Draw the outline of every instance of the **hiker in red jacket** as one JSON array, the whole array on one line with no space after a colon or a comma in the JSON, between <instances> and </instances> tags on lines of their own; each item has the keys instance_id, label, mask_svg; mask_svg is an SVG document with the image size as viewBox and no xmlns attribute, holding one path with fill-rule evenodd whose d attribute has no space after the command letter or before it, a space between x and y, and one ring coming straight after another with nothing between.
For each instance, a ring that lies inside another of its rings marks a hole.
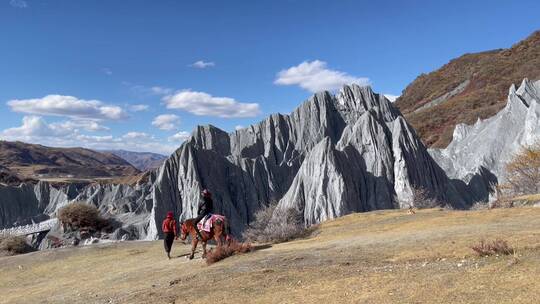
<instances>
[{"instance_id":1,"label":"hiker in red jacket","mask_svg":"<svg viewBox=\"0 0 540 304\"><path fill-rule=\"evenodd\" d=\"M162 225L162 229L164 236L164 247L168 258L171 259L170 253L172 246L173 243L175 239L178 239L177 234L177 230L176 221L174 220L174 216L173 212L169 211L167 214L167 216L163 221Z\"/></svg>"}]
</instances>

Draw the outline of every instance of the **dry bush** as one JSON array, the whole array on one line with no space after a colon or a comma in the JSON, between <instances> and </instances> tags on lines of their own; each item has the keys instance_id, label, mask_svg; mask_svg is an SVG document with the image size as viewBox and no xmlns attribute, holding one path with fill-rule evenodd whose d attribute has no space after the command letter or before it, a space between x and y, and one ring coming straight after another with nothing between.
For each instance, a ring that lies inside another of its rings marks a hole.
<instances>
[{"instance_id":1,"label":"dry bush","mask_svg":"<svg viewBox=\"0 0 540 304\"><path fill-rule=\"evenodd\" d=\"M304 225L303 216L301 212L293 208L276 208L278 204L274 203L264 207L255 213L255 221L253 221L243 233L243 238L250 242L268 243L266 242L275 243L286 242L294 239L308 236L313 231Z\"/></svg>"},{"instance_id":2,"label":"dry bush","mask_svg":"<svg viewBox=\"0 0 540 304\"><path fill-rule=\"evenodd\" d=\"M409 204L413 207L420 209L425 209L439 207L445 205L430 193L427 189L418 187L412 187L412 202Z\"/></svg>"},{"instance_id":3,"label":"dry bush","mask_svg":"<svg viewBox=\"0 0 540 304\"><path fill-rule=\"evenodd\" d=\"M506 172L507 180L505 184L500 187L503 196L515 196L531 194L536 194L540 192L540 143L537 143L531 146L522 148L506 166Z\"/></svg>"},{"instance_id":4,"label":"dry bush","mask_svg":"<svg viewBox=\"0 0 540 304\"><path fill-rule=\"evenodd\" d=\"M500 254L501 255L509 255L514 253L514 249L509 245L507 241L501 239L497 239L490 242L482 240L477 244L472 246L471 249L475 251L479 256L488 256Z\"/></svg>"},{"instance_id":5,"label":"dry bush","mask_svg":"<svg viewBox=\"0 0 540 304\"><path fill-rule=\"evenodd\" d=\"M14 255L26 253L34 251L34 249L29 245L27 243L24 237L16 236L7 236L9 237L0 238L0 253L6 255Z\"/></svg>"},{"instance_id":6,"label":"dry bush","mask_svg":"<svg viewBox=\"0 0 540 304\"><path fill-rule=\"evenodd\" d=\"M246 253L252 251L252 246L248 243L241 243L233 239L229 244L225 244L221 246L216 247L206 254L206 261L207 265L210 265L233 255Z\"/></svg>"},{"instance_id":7,"label":"dry bush","mask_svg":"<svg viewBox=\"0 0 540 304\"><path fill-rule=\"evenodd\" d=\"M97 230L104 228L108 223L108 221L100 216L98 209L95 206L79 202L68 205L60 209L58 213L58 219L64 224L73 229L87 228Z\"/></svg>"}]
</instances>

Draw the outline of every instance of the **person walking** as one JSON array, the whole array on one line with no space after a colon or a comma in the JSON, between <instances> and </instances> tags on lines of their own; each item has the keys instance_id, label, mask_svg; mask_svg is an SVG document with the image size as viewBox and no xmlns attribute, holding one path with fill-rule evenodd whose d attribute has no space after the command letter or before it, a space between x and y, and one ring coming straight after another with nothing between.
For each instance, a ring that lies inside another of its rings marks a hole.
<instances>
[{"instance_id":1,"label":"person walking","mask_svg":"<svg viewBox=\"0 0 540 304\"><path fill-rule=\"evenodd\" d=\"M176 240L178 239L177 232L177 227L173 212L169 210L166 217L163 221L162 226L162 231L164 235L164 248L166 252L168 259L171 259L170 252L172 248L173 243L176 238Z\"/></svg>"}]
</instances>

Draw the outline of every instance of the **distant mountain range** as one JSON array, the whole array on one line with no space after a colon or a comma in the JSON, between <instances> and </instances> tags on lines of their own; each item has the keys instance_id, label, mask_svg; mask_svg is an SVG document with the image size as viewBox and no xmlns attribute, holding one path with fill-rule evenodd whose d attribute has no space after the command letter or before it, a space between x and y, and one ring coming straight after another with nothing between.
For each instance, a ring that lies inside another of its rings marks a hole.
<instances>
[{"instance_id":1,"label":"distant mountain range","mask_svg":"<svg viewBox=\"0 0 540 304\"><path fill-rule=\"evenodd\" d=\"M64 178L90 178L109 177L130 176L140 174L139 170L122 158L111 153L103 152L99 152L82 148L56 148L39 145L20 142L16 142L0 141L0 169L3 173L4 179L14 180L18 178L22 180L31 179Z\"/></svg>"},{"instance_id":2,"label":"distant mountain range","mask_svg":"<svg viewBox=\"0 0 540 304\"><path fill-rule=\"evenodd\" d=\"M157 168L164 162L167 157L163 155L155 153L145 152L135 152L123 150L109 150L105 152L111 153L125 160L141 171L145 171Z\"/></svg>"},{"instance_id":3,"label":"distant mountain range","mask_svg":"<svg viewBox=\"0 0 540 304\"><path fill-rule=\"evenodd\" d=\"M521 82L524 77L533 80L540 79L540 31L537 31L524 40L507 49L501 49L464 55L451 61L439 69L430 73L421 75L409 85L395 103L407 120L416 130L426 145L436 147L446 147L451 141L454 128L458 123L472 124L479 118L484 119L494 115L505 107L509 88L512 84Z\"/></svg>"}]
</instances>

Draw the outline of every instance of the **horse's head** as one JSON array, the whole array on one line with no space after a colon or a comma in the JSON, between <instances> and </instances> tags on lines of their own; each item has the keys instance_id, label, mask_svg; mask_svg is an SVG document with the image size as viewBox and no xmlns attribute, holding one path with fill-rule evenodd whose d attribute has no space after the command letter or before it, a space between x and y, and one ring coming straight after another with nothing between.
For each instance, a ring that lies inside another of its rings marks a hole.
<instances>
[{"instance_id":1,"label":"horse's head","mask_svg":"<svg viewBox=\"0 0 540 304\"><path fill-rule=\"evenodd\" d=\"M180 232L181 230L181 235L180 237L182 241L186 240L187 237L190 231L188 225L187 226L187 221L183 221L185 222L181 222L180 227L181 227Z\"/></svg>"}]
</instances>

